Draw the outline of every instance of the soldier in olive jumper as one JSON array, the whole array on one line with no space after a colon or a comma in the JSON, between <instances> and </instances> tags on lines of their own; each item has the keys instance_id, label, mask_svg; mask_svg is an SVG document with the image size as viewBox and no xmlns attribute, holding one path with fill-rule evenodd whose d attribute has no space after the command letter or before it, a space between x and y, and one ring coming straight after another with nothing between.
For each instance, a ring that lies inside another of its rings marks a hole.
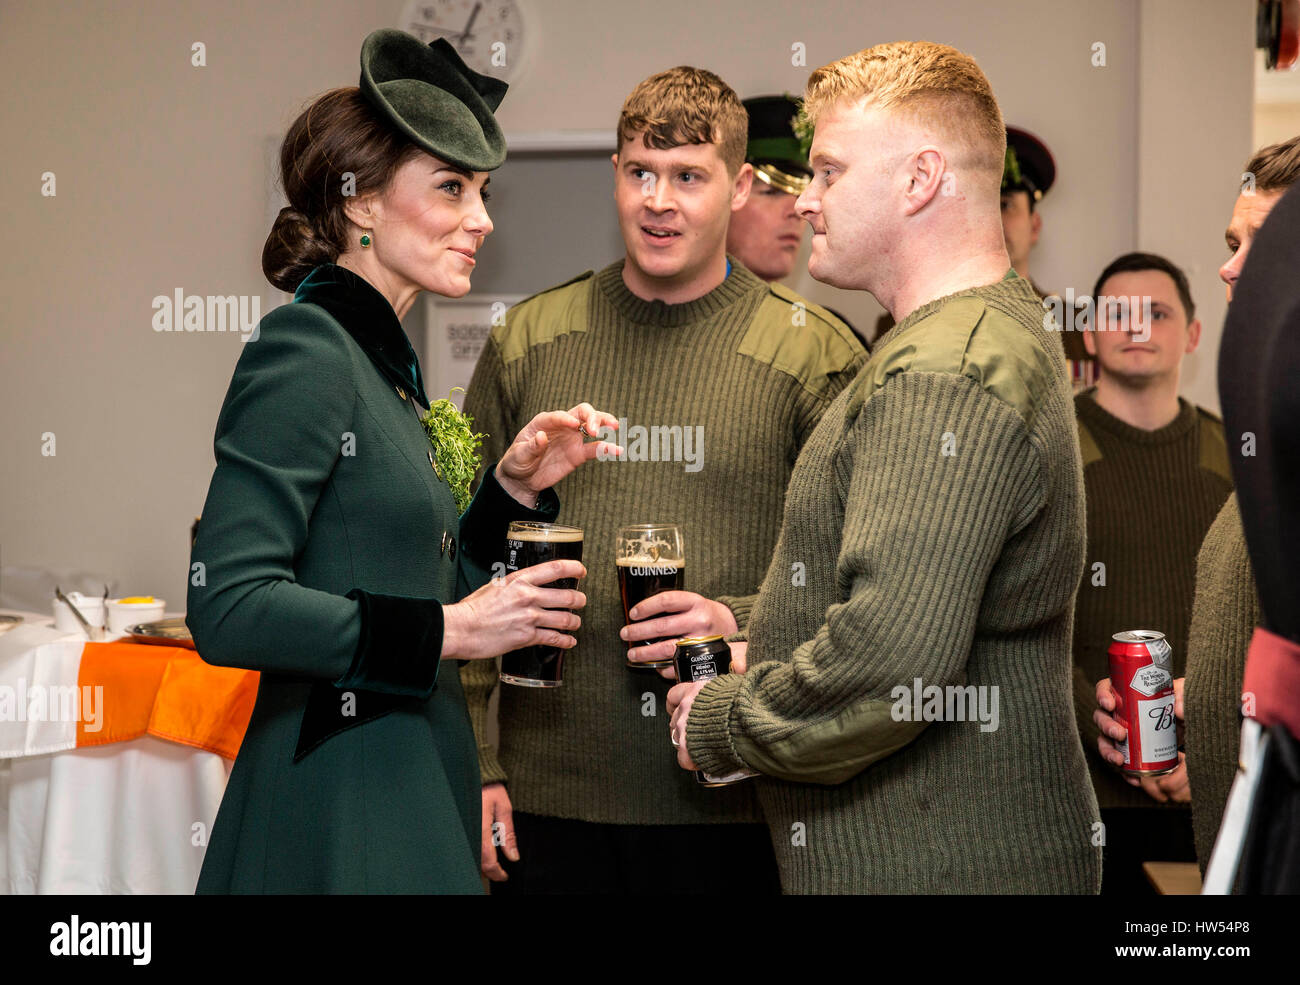
<instances>
[{"instance_id":1,"label":"soldier in olive jumper","mask_svg":"<svg viewBox=\"0 0 1300 985\"><path fill-rule=\"evenodd\" d=\"M1083 473L1061 349L1044 328L1039 297L1010 267L998 212L1006 133L993 92L974 60L947 46L921 42L880 45L821 68L810 77L804 104L816 127L811 157L815 178L798 203L814 230L810 273L836 286L870 290L897 320L852 385L832 404L803 450L790 481L780 541L734 661L747 672L676 686L669 697L680 766L724 774L752 768L787 892L1096 893L1099 883L1097 808L1072 715L1070 629L1084 546Z\"/></svg>"}]
</instances>

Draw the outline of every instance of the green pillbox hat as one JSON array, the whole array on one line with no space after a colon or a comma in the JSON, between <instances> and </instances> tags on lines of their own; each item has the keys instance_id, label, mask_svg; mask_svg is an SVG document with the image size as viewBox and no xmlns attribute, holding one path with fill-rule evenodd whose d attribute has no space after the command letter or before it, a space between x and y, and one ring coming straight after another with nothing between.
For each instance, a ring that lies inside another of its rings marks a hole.
<instances>
[{"instance_id":1,"label":"green pillbox hat","mask_svg":"<svg viewBox=\"0 0 1300 985\"><path fill-rule=\"evenodd\" d=\"M403 31L385 29L372 32L362 45L360 89L364 97L395 127L428 153L444 161L472 171L489 171L500 167L506 156L505 139L493 114L507 91L507 83L470 70L450 43L440 38L427 45Z\"/></svg>"}]
</instances>

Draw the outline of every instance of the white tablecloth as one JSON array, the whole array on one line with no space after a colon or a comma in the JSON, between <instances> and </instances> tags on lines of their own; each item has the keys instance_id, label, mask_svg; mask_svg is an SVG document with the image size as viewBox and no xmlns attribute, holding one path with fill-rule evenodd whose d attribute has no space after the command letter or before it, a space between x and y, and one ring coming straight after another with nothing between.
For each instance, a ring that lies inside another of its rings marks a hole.
<instances>
[{"instance_id":1,"label":"white tablecloth","mask_svg":"<svg viewBox=\"0 0 1300 985\"><path fill-rule=\"evenodd\" d=\"M186 894L194 892L209 834L233 763L218 755L146 735L133 741L76 749L76 721L0 721L0 893ZM83 638L53 630L51 618L27 613L27 622L0 636L0 688L11 689L9 706L0 692L0 718L24 687L76 687Z\"/></svg>"}]
</instances>

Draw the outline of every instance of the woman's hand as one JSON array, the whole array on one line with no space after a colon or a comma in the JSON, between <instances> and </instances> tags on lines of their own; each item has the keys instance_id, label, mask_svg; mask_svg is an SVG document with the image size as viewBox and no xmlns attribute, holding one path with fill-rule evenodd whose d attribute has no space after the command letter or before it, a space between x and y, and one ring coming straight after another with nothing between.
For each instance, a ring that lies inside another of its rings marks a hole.
<instances>
[{"instance_id":1,"label":"woman's hand","mask_svg":"<svg viewBox=\"0 0 1300 985\"><path fill-rule=\"evenodd\" d=\"M604 426L616 431L618 420L609 414L597 411L588 403L582 403L568 411L553 411L537 415L523 428L497 465L495 476L504 489L521 504L531 508L535 506L538 494L563 479L580 465L596 457L616 458L623 450L610 442L592 440Z\"/></svg>"},{"instance_id":2,"label":"woman's hand","mask_svg":"<svg viewBox=\"0 0 1300 985\"><path fill-rule=\"evenodd\" d=\"M459 602L443 606L444 630L441 659L485 659L531 645L551 646L566 649L576 646L576 639L568 634L580 627L581 619L570 610L585 607L587 597L579 590L542 587L559 580L585 577L586 569L576 560L554 560L519 570L501 578L497 578Z\"/></svg>"}]
</instances>

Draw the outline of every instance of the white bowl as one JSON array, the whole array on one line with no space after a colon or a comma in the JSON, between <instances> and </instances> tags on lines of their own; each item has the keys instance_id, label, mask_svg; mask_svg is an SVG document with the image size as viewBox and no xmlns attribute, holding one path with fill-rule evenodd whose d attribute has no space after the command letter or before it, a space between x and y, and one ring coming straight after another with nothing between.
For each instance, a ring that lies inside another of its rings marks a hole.
<instances>
[{"instance_id":1,"label":"white bowl","mask_svg":"<svg viewBox=\"0 0 1300 985\"><path fill-rule=\"evenodd\" d=\"M108 629L110 635L123 635L128 627L140 623L156 621L162 619L165 611L165 600L156 598L150 603L127 603L114 599L108 600Z\"/></svg>"},{"instance_id":2,"label":"white bowl","mask_svg":"<svg viewBox=\"0 0 1300 985\"><path fill-rule=\"evenodd\" d=\"M101 627L104 623L104 601L102 597L85 596L74 591L67 596L92 627ZM53 602L53 613L56 629L66 633L84 633L81 624L68 606L56 598Z\"/></svg>"}]
</instances>

